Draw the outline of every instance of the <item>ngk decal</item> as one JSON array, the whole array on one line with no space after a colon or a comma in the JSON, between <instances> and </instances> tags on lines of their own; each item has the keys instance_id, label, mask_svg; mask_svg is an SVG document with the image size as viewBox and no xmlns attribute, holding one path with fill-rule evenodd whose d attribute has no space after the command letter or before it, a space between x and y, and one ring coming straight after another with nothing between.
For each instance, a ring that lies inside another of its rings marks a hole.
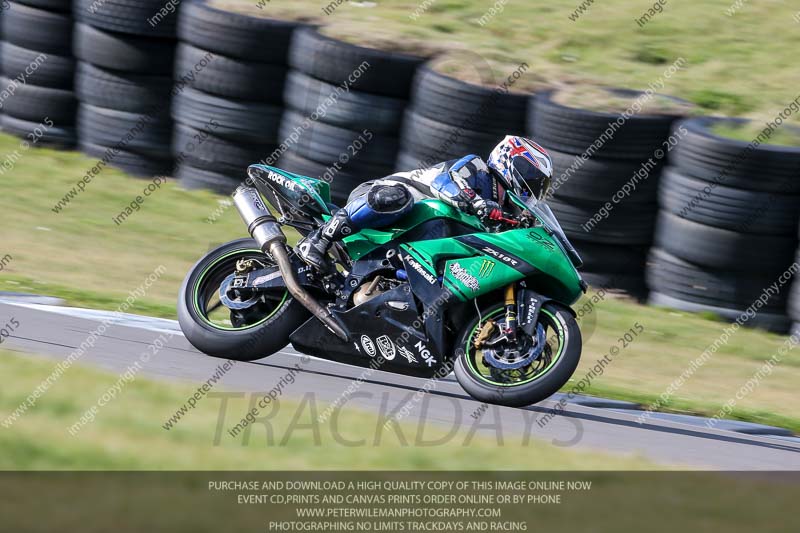
<instances>
[{"instance_id":1,"label":"ngk decal","mask_svg":"<svg viewBox=\"0 0 800 533\"><path fill-rule=\"evenodd\" d=\"M438 362L433 357L430 352L422 341L419 341L415 346L420 355L428 366L431 367Z\"/></svg>"}]
</instances>

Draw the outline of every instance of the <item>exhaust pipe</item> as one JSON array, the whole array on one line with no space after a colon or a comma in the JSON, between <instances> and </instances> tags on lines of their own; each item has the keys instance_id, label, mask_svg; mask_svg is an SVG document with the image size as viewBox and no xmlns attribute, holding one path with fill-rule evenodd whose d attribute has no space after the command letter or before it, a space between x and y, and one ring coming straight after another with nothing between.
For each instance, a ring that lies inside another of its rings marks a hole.
<instances>
[{"instance_id":1,"label":"exhaust pipe","mask_svg":"<svg viewBox=\"0 0 800 533\"><path fill-rule=\"evenodd\" d=\"M262 251L270 256L275 260L286 286L291 295L325 325L332 333L345 342L349 342L349 335L334 317L331 312L314 299L298 282L288 255L286 245L287 240L280 226L261 197L260 193L254 187L239 186L233 194L234 204L247 227L250 234L257 243Z\"/></svg>"}]
</instances>

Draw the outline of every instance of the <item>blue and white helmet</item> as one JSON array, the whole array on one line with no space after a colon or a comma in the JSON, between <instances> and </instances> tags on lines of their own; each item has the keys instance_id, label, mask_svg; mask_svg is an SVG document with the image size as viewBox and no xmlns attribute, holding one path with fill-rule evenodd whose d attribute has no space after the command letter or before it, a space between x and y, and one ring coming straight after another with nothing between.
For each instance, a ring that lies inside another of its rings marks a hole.
<instances>
[{"instance_id":1,"label":"blue and white helmet","mask_svg":"<svg viewBox=\"0 0 800 533\"><path fill-rule=\"evenodd\" d=\"M549 190L553 173L553 163L546 150L531 140L523 137L513 136L507 136L504 140L492 151L487 162L487 166L495 171L496 176L502 181L505 187L519 195L523 195L526 190L538 199L543 199L547 194Z\"/></svg>"}]
</instances>

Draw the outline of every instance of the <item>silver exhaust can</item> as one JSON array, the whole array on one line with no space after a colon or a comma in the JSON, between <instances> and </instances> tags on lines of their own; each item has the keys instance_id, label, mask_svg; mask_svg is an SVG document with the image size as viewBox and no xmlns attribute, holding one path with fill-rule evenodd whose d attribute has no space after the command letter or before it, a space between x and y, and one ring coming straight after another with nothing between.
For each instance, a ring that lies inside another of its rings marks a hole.
<instances>
[{"instance_id":1,"label":"silver exhaust can","mask_svg":"<svg viewBox=\"0 0 800 533\"><path fill-rule=\"evenodd\" d=\"M286 237L276 219L270 211L257 189L240 185L233 194L233 201L250 234L256 241L263 252L268 253L273 243L286 243Z\"/></svg>"}]
</instances>

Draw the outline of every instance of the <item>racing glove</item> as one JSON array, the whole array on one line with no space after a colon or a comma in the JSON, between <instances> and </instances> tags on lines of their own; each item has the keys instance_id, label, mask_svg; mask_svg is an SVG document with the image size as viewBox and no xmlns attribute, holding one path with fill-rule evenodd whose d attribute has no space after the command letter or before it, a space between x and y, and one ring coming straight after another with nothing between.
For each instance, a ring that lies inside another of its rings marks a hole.
<instances>
[{"instance_id":1,"label":"racing glove","mask_svg":"<svg viewBox=\"0 0 800 533\"><path fill-rule=\"evenodd\" d=\"M477 197L472 201L471 205L473 213L483 220L488 219L499 219L503 214L501 207L497 202L490 200L486 200L481 197Z\"/></svg>"}]
</instances>

